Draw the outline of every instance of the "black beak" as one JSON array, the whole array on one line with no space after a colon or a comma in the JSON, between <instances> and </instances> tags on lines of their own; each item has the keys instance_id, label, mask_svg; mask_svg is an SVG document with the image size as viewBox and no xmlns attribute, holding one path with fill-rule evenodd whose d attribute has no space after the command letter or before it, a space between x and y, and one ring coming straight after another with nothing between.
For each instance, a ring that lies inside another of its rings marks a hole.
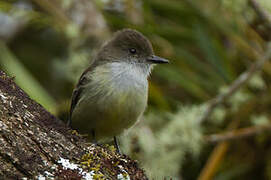
<instances>
[{"instance_id":1,"label":"black beak","mask_svg":"<svg viewBox=\"0 0 271 180\"><path fill-rule=\"evenodd\" d=\"M166 59L162 58L158 56L153 55L149 57L148 56L147 61L154 64L161 64L168 63L170 62Z\"/></svg>"}]
</instances>

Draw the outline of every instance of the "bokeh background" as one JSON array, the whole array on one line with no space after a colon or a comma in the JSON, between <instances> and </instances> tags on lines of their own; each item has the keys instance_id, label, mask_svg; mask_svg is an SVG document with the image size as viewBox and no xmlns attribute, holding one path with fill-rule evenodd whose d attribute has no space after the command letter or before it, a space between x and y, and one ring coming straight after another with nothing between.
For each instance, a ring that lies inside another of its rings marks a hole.
<instances>
[{"instance_id":1,"label":"bokeh background","mask_svg":"<svg viewBox=\"0 0 271 180\"><path fill-rule=\"evenodd\" d=\"M149 38L152 43L157 54L170 60L170 64L156 67L150 78L149 105L141 121L132 129L121 137L121 149L127 154L138 161L151 179L198 179L202 180L261 179L271 180L271 62L265 63L262 71L255 73L251 79L236 92L216 107L213 113L203 122L199 121L210 100L228 89L233 81L256 61L265 54L267 44L271 39L271 25L267 23L257 15L248 0L207 0L203 1L193 0L91 0L0 0L0 68L10 75L15 77L16 83L22 88L35 100L41 104L49 111L64 121L68 118L71 93L80 75L89 63L102 43L111 36L113 32L123 28L130 28L137 29ZM271 14L271 0L258 0L264 9ZM226 132L233 132L229 141L223 142L212 137L225 137Z\"/></svg>"}]
</instances>

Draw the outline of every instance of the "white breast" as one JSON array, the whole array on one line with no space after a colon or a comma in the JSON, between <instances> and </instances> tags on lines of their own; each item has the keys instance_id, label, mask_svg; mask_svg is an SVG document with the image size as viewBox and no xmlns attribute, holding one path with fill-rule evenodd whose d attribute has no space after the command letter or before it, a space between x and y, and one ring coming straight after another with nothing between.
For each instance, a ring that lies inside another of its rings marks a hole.
<instances>
[{"instance_id":1,"label":"white breast","mask_svg":"<svg viewBox=\"0 0 271 180\"><path fill-rule=\"evenodd\" d=\"M92 79L88 86L92 86L88 89L93 89L94 86L95 88L93 96L97 93L101 93L105 96L112 96L112 94L135 93L145 93L148 88L148 83L147 78L150 72L150 67L144 64L140 64L123 62L112 62L114 63L109 63L96 67L94 71L87 76Z\"/></svg>"},{"instance_id":2,"label":"white breast","mask_svg":"<svg viewBox=\"0 0 271 180\"><path fill-rule=\"evenodd\" d=\"M112 79L115 84L115 85L120 86L123 88L141 88L145 89L147 85L147 78L149 74L150 70L149 66L147 66L144 64L122 63L124 62L120 63L114 62L115 63L111 63L108 65L111 70L112 75Z\"/></svg>"}]
</instances>

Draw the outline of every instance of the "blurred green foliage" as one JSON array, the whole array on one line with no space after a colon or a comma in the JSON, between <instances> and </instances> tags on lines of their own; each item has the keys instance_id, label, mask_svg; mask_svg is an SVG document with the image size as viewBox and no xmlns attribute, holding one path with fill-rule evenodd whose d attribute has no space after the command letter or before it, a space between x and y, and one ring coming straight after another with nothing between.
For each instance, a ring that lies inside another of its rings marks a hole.
<instances>
[{"instance_id":1,"label":"blurred green foliage","mask_svg":"<svg viewBox=\"0 0 271 180\"><path fill-rule=\"evenodd\" d=\"M69 110L69 103L72 90L78 78L104 40L110 37L110 33L123 28L133 28L139 30L150 39L157 54L171 60L169 65L156 67L150 79L149 106L143 119L122 138L121 144L124 151L134 158L139 160L149 176L155 179L171 178L176 179L196 179L202 170L214 146L204 141L205 135L227 131L230 123L236 122L237 127L247 127L270 123L271 107L271 62L265 64L262 72L258 73L250 80L248 84L217 108L208 121L201 124L197 121L206 107L206 102L229 87L230 83L234 80L254 62L257 58L263 54L267 43L271 38L271 33L258 18L253 10L246 1L226 0L209 0L205 1L189 0L180 1L176 0L167 1L161 0L101 0L91 1L87 0L69 1L21 0L0 1L0 67L13 76L19 85L34 99L56 115L65 120ZM219 163L214 179L271 179L270 133L261 133L256 136L231 143L227 152ZM271 1L265 0L260 2L271 14Z\"/></svg>"}]
</instances>

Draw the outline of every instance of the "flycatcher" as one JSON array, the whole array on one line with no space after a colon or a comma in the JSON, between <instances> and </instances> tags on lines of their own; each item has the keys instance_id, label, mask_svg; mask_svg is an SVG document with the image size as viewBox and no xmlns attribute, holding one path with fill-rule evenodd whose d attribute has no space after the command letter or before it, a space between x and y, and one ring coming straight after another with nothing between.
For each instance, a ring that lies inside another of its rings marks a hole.
<instances>
[{"instance_id":1,"label":"flycatcher","mask_svg":"<svg viewBox=\"0 0 271 180\"><path fill-rule=\"evenodd\" d=\"M147 38L137 31L129 29L125 29L115 33L112 38L102 46L94 60L81 76L77 85L73 92L72 97L69 122L67 123L81 134L89 134L89 138L94 142L103 142L113 138L116 146L119 151L116 136L124 131L134 125L146 109L148 96L148 77L154 64L168 63L168 60L154 55L153 49L151 44Z\"/></svg>"}]
</instances>

